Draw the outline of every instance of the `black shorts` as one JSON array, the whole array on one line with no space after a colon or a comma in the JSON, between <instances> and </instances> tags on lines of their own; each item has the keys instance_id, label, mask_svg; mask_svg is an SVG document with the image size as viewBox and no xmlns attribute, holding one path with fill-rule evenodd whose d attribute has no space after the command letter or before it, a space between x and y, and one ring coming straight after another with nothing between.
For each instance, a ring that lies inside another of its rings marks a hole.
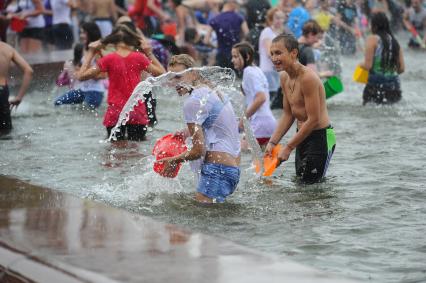
<instances>
[{"instance_id":1,"label":"black shorts","mask_svg":"<svg viewBox=\"0 0 426 283\"><path fill-rule=\"evenodd\" d=\"M325 175L330 161L335 149L336 141L333 128L330 126L324 129L314 130L296 149L296 158L295 163L297 175L303 183L312 184L321 181Z\"/></svg>"},{"instance_id":2,"label":"black shorts","mask_svg":"<svg viewBox=\"0 0 426 283\"><path fill-rule=\"evenodd\" d=\"M150 93L144 94L145 101L144 101L146 108L149 121L149 126L152 127L153 127L158 123L156 114L156 110L157 102L155 98L153 98L152 93L153 92L148 92Z\"/></svg>"},{"instance_id":3,"label":"black shorts","mask_svg":"<svg viewBox=\"0 0 426 283\"><path fill-rule=\"evenodd\" d=\"M120 131L116 133L116 139L119 140L125 140L126 138L126 131L127 133L127 138L128 140L137 141L142 141L146 140L147 125L125 125L120 127ZM109 138L111 134L113 127L107 127L107 134L108 134L107 138Z\"/></svg>"},{"instance_id":4,"label":"black shorts","mask_svg":"<svg viewBox=\"0 0 426 283\"><path fill-rule=\"evenodd\" d=\"M8 102L9 96L9 91L7 86L0 86L0 131L5 130L12 130L11 114L9 100Z\"/></svg>"},{"instance_id":5,"label":"black shorts","mask_svg":"<svg viewBox=\"0 0 426 283\"><path fill-rule=\"evenodd\" d=\"M72 47L74 42L74 38L71 26L67 24L64 23L60 24L56 24L52 26L52 34L54 43L56 48L60 50L69 49L73 48Z\"/></svg>"},{"instance_id":6,"label":"black shorts","mask_svg":"<svg viewBox=\"0 0 426 283\"><path fill-rule=\"evenodd\" d=\"M43 41L45 38L45 29L43 28L26 28L21 32L19 34L19 38L28 38L37 39Z\"/></svg>"},{"instance_id":7,"label":"black shorts","mask_svg":"<svg viewBox=\"0 0 426 283\"><path fill-rule=\"evenodd\" d=\"M364 89L363 94L363 104L365 105L366 103L373 102L377 104L390 104L398 102L402 98L402 94L398 77L392 78L387 78L382 76L374 75L370 75L369 80Z\"/></svg>"}]
</instances>

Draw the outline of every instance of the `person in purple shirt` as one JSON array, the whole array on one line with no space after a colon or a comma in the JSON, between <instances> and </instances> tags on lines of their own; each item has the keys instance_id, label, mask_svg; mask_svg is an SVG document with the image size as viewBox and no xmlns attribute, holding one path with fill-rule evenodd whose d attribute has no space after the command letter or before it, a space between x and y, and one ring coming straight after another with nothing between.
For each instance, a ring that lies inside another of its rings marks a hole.
<instances>
[{"instance_id":1,"label":"person in purple shirt","mask_svg":"<svg viewBox=\"0 0 426 283\"><path fill-rule=\"evenodd\" d=\"M223 67L233 68L233 65L231 61L231 54L232 46L241 40L241 35L246 36L249 31L247 24L243 17L237 13L238 5L235 1L227 1L224 5L221 13L209 21L210 27L205 37L205 44L210 44L211 35L214 30L216 32L218 45L216 59L216 65Z\"/></svg>"}]
</instances>

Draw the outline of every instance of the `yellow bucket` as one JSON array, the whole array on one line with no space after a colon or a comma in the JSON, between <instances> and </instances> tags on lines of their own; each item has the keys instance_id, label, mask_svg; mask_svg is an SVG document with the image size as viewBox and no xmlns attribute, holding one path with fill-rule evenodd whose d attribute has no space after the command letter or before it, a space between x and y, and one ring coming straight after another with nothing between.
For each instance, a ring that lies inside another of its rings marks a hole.
<instances>
[{"instance_id":1,"label":"yellow bucket","mask_svg":"<svg viewBox=\"0 0 426 283\"><path fill-rule=\"evenodd\" d=\"M357 66L354 72L353 76L353 80L356 82L366 84L368 81L369 72L368 71L364 69L359 66Z\"/></svg>"}]
</instances>

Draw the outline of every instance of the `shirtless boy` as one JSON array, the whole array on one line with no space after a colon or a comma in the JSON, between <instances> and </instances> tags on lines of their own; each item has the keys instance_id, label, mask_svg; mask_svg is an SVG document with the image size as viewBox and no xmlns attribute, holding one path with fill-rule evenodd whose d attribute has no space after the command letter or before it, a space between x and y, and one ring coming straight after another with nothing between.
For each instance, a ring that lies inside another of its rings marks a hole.
<instances>
[{"instance_id":1,"label":"shirtless boy","mask_svg":"<svg viewBox=\"0 0 426 283\"><path fill-rule=\"evenodd\" d=\"M0 41L0 134L4 134L9 132L12 128L11 117L10 111L13 107L17 107L20 103L28 87L31 80L33 71L29 64L25 61L19 53L9 45ZM9 76L9 70L12 62L22 69L24 73L22 83L17 96L9 99L9 92L7 84L7 79Z\"/></svg>"},{"instance_id":2,"label":"shirtless boy","mask_svg":"<svg viewBox=\"0 0 426 283\"><path fill-rule=\"evenodd\" d=\"M326 105L324 88L320 79L314 71L304 66L298 61L299 47L297 39L293 36L289 34L282 34L273 39L270 50L271 58L276 70L280 72L280 81L283 92L283 113L278 122L277 128L271 137L266 149L265 153L270 154L274 146L279 143L282 138L288 131L296 119L297 125L297 131L295 135L291 137L279 153L278 158L280 163L287 160L292 151L296 148L296 173L303 183L309 184L319 182L325 175L330 160L335 148L335 135L330 123Z\"/></svg>"}]
</instances>

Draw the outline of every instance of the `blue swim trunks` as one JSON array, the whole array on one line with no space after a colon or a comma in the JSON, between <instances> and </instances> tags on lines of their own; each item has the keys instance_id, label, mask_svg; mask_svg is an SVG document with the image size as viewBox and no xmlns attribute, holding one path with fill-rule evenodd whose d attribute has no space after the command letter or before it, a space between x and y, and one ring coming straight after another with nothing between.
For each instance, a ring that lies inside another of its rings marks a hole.
<instances>
[{"instance_id":1,"label":"blue swim trunks","mask_svg":"<svg viewBox=\"0 0 426 283\"><path fill-rule=\"evenodd\" d=\"M240 169L236 167L213 163L203 163L201 170L201 175L197 190L200 193L212 199L216 203L220 203L224 202L226 197L233 193L236 188L239 181L240 175Z\"/></svg>"}]
</instances>

